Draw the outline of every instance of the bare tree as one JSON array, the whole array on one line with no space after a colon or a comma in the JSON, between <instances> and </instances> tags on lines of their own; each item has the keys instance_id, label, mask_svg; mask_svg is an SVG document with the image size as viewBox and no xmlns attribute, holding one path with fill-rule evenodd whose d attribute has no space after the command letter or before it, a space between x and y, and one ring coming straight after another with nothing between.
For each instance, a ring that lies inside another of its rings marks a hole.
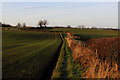
<instances>
[{"instance_id":1,"label":"bare tree","mask_svg":"<svg viewBox=\"0 0 120 80\"><path fill-rule=\"evenodd\" d=\"M93 29L98 29L94 26L90 27Z\"/></svg>"},{"instance_id":2,"label":"bare tree","mask_svg":"<svg viewBox=\"0 0 120 80\"><path fill-rule=\"evenodd\" d=\"M26 27L26 23L23 23L22 26L25 27Z\"/></svg>"},{"instance_id":3,"label":"bare tree","mask_svg":"<svg viewBox=\"0 0 120 80\"><path fill-rule=\"evenodd\" d=\"M18 22L17 27L21 27L21 24L19 23Z\"/></svg>"},{"instance_id":4,"label":"bare tree","mask_svg":"<svg viewBox=\"0 0 120 80\"><path fill-rule=\"evenodd\" d=\"M48 21L46 19L45 21L44 19L43 24L46 28L46 25L48 25Z\"/></svg>"},{"instance_id":5,"label":"bare tree","mask_svg":"<svg viewBox=\"0 0 120 80\"><path fill-rule=\"evenodd\" d=\"M42 27L43 27L42 24L43 26L43 21L41 19L38 23L39 26Z\"/></svg>"},{"instance_id":6,"label":"bare tree","mask_svg":"<svg viewBox=\"0 0 120 80\"><path fill-rule=\"evenodd\" d=\"M78 28L85 28L85 26L83 25L78 25Z\"/></svg>"},{"instance_id":7,"label":"bare tree","mask_svg":"<svg viewBox=\"0 0 120 80\"><path fill-rule=\"evenodd\" d=\"M69 25L67 25L67 28L71 28L71 26Z\"/></svg>"}]
</instances>

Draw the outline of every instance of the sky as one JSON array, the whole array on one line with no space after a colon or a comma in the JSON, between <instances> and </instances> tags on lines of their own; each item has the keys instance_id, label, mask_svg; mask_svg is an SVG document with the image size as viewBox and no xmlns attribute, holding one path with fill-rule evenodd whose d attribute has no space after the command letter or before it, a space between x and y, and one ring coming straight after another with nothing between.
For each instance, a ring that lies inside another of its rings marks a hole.
<instances>
[{"instance_id":1,"label":"sky","mask_svg":"<svg viewBox=\"0 0 120 80\"><path fill-rule=\"evenodd\" d=\"M8 23L12 25L17 25L18 22L23 23L25 22L28 25L33 26L37 26L39 20L48 20L50 26L57 26L55 25L61 26L65 26L70 25L74 27L78 26L79 25L85 25L86 27L90 27L94 26L100 28L117 28L118 26L118 3L116 2L3 2L2 5L2 21L6 23Z\"/></svg>"},{"instance_id":2,"label":"sky","mask_svg":"<svg viewBox=\"0 0 120 80\"><path fill-rule=\"evenodd\" d=\"M119 2L119 0L0 0L3 2L29 2L27 1L32 2Z\"/></svg>"}]
</instances>

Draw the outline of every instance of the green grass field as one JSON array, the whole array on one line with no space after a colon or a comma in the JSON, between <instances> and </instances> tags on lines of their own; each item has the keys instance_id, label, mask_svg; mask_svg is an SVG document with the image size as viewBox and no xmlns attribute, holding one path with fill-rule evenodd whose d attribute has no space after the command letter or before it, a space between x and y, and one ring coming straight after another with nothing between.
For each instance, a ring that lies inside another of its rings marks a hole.
<instances>
[{"instance_id":1,"label":"green grass field","mask_svg":"<svg viewBox=\"0 0 120 80\"><path fill-rule=\"evenodd\" d=\"M52 61L55 56L54 56L57 52L59 45L60 47L61 41L60 37L58 33L41 32L19 31L3 31L2 46L3 44L3 66L2 64L3 70L3 78L28 78L26 79L33 78L40 78L43 74L46 69L51 61Z\"/></svg>"},{"instance_id":2,"label":"green grass field","mask_svg":"<svg viewBox=\"0 0 120 80\"><path fill-rule=\"evenodd\" d=\"M75 39L80 40L84 42L88 40L88 39L92 39L95 38L93 39L98 38L112 37L118 37L118 31L108 30L94 29L83 29L75 28L77 29L73 28L53 28L55 29L51 29L51 31L65 31L73 33L74 35L80 37Z\"/></svg>"},{"instance_id":3,"label":"green grass field","mask_svg":"<svg viewBox=\"0 0 120 80\"><path fill-rule=\"evenodd\" d=\"M3 30L2 34L3 34L2 42L3 58L3 66L2 64L3 70L3 78L24 78L28 79L32 78L36 78L38 79L44 76L45 76L46 70L47 70L49 66L56 56L56 52L57 53L59 54L58 49L61 49L60 54L57 63L57 65L53 65L51 66L56 66L58 67L54 69L52 79L57 78L69 78L80 77L82 72L79 65L73 62L72 57L72 53L67 43L64 39L65 35L66 37L67 35L63 33L63 37L61 41L61 39L59 33L51 32L48 31L68 31L81 38L77 38L77 40L80 40L84 42L89 39L94 38L112 37L116 37L118 36L118 32L117 31L109 30L90 29L84 29L66 28L55 28L47 30L44 32L40 29L39 29L36 31L31 31L33 30L27 31L18 30L16 27L14 30L10 28L9 30ZM62 48L60 48L61 43L63 39L63 43ZM43 32L40 32L41 31ZM56 59L57 61L57 58Z\"/></svg>"},{"instance_id":4,"label":"green grass field","mask_svg":"<svg viewBox=\"0 0 120 80\"><path fill-rule=\"evenodd\" d=\"M73 28L54 28L50 30L53 31L66 31L76 34L80 34L93 35L99 35L112 36L118 36L118 32L117 31L109 30L93 29L87 29Z\"/></svg>"}]
</instances>

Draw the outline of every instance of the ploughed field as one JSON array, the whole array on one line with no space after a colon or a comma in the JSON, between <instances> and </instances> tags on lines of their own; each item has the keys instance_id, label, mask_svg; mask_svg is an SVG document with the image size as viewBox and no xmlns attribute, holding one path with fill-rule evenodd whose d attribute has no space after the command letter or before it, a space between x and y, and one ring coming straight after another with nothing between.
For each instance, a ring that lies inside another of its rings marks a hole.
<instances>
[{"instance_id":1,"label":"ploughed field","mask_svg":"<svg viewBox=\"0 0 120 80\"><path fill-rule=\"evenodd\" d=\"M44 76L46 70L49 66L53 60L55 56L57 53L59 46L60 48L61 42L62 42L59 34L57 33L44 32L24 31L4 31L3 29L2 36L3 36L2 41L2 60L3 60L2 67L3 68L2 70L3 78L25 78L27 79L32 78L36 78L38 79Z\"/></svg>"}]
</instances>

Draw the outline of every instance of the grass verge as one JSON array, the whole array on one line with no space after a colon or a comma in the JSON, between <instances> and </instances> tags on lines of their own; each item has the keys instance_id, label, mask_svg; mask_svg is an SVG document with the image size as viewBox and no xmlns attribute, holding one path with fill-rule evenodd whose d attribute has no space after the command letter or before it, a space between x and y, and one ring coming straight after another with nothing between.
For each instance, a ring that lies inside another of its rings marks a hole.
<instances>
[{"instance_id":1,"label":"grass verge","mask_svg":"<svg viewBox=\"0 0 120 80\"><path fill-rule=\"evenodd\" d=\"M79 66L77 64L73 62L72 54L71 50L68 46L68 45L67 41L63 38L64 36L65 35L61 35L63 40L63 44L61 50L60 55L58 59L58 61L56 67L53 72L53 74L51 78L53 80L57 78L58 80L58 78L63 79L71 79L77 77L79 76L77 75L81 76L80 75L78 75L82 73L78 71L81 71L78 69L79 68L75 66Z\"/></svg>"}]
</instances>

